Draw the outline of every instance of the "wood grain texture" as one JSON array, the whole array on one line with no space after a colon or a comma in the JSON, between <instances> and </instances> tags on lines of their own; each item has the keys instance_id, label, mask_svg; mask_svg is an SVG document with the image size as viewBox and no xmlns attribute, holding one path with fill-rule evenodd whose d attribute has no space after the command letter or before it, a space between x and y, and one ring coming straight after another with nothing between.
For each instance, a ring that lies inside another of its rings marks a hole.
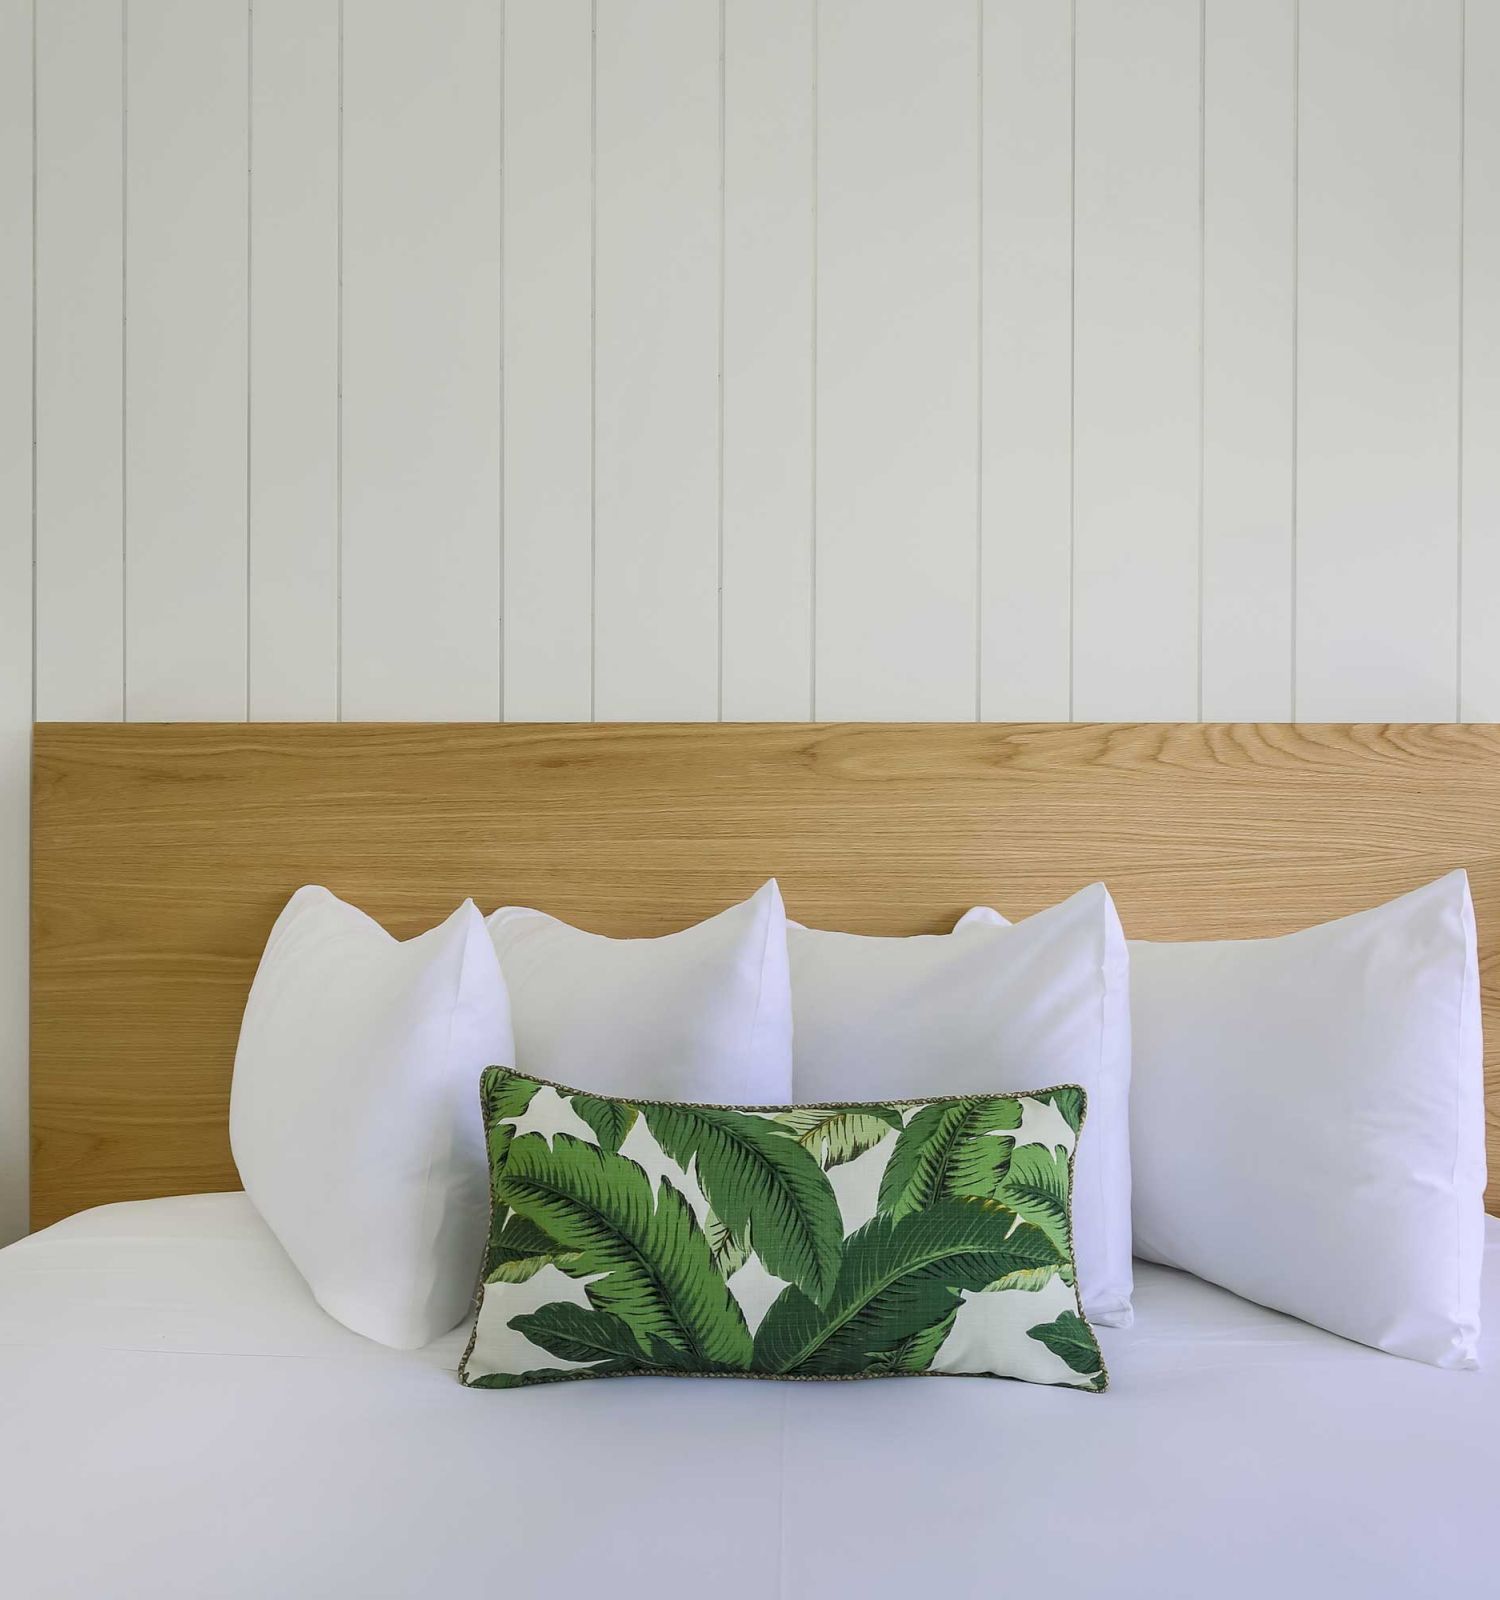
<instances>
[{"instance_id":1,"label":"wood grain texture","mask_svg":"<svg viewBox=\"0 0 1500 1600\"><path fill-rule=\"evenodd\" d=\"M976 901L1022 917L1101 877L1110 883L1128 932L1153 939L1274 935L1378 903L1460 865L1471 874L1481 941L1492 1167L1500 1165L1500 725L665 725L48 725L36 728L33 799L32 1068L32 1222L38 1226L102 1201L234 1187L226 1105L239 1019L265 936L285 900L299 884L321 881L405 938L437 922L461 900L530 904L610 935L660 935L714 913L776 873L793 917L877 935L942 930Z\"/></svg>"}]
</instances>

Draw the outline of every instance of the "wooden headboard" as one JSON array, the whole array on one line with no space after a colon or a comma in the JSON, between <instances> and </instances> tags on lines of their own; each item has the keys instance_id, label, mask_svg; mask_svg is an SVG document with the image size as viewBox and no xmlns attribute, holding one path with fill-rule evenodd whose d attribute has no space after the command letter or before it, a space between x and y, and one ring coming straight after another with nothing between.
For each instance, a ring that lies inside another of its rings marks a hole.
<instances>
[{"instance_id":1,"label":"wooden headboard","mask_svg":"<svg viewBox=\"0 0 1500 1600\"><path fill-rule=\"evenodd\" d=\"M320 881L407 937L447 915L459 901L532 904L611 935L658 935L715 912L777 874L791 914L814 923L885 934L942 930L975 901L1023 916L1100 877L1110 883L1128 932L1153 939L1270 935L1372 905L1462 864L1470 871L1478 915L1487 1039L1492 1211L1500 1183L1500 727L1469 725L53 725L36 728L33 801L32 1066L32 1226L105 1201L238 1187L227 1138L227 1102L238 1020L266 933L290 892Z\"/></svg>"}]
</instances>

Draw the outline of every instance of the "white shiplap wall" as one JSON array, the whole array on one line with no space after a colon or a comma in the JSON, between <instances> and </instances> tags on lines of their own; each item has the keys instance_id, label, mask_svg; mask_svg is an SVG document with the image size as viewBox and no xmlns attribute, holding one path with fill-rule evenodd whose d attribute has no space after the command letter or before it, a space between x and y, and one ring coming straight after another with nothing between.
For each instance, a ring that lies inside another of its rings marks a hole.
<instances>
[{"instance_id":1,"label":"white shiplap wall","mask_svg":"<svg viewBox=\"0 0 1500 1600\"><path fill-rule=\"evenodd\" d=\"M26 768L35 718L1500 718L1500 0L396 0L0 0L0 1239L24 1219Z\"/></svg>"}]
</instances>

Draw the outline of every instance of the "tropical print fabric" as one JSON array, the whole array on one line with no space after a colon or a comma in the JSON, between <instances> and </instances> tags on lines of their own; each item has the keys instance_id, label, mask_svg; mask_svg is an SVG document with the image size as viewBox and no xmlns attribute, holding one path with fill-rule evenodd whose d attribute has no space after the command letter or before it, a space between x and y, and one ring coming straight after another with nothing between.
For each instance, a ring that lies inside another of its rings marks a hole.
<instances>
[{"instance_id":1,"label":"tropical print fabric","mask_svg":"<svg viewBox=\"0 0 1500 1600\"><path fill-rule=\"evenodd\" d=\"M1069 1209L1072 1155L1086 1106L1082 1089L1065 1085L1028 1094L825 1107L737 1108L601 1098L492 1067L483 1074L481 1097L491 1167L492 1217L475 1328L459 1372L470 1386L503 1388L585 1377L666 1374L821 1379L933 1374L1006 1376L1099 1391L1108 1381L1098 1346L1081 1312L1074 1280Z\"/></svg>"}]
</instances>

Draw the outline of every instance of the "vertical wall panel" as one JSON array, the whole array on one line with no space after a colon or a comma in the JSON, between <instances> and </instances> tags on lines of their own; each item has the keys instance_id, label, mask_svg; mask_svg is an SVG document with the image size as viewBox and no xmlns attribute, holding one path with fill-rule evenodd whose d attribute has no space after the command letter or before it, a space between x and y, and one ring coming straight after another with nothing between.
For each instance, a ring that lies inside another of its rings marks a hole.
<instances>
[{"instance_id":1,"label":"vertical wall panel","mask_svg":"<svg viewBox=\"0 0 1500 1600\"><path fill-rule=\"evenodd\" d=\"M1074 714L1081 719L1190 719L1198 715L1200 416L1200 17L1198 0L1143 0L1125 7L1112 0L1078 0L1076 11Z\"/></svg>"},{"instance_id":2,"label":"vertical wall panel","mask_svg":"<svg viewBox=\"0 0 1500 1600\"><path fill-rule=\"evenodd\" d=\"M338 0L255 0L252 15L250 314L250 497L249 634L250 716L265 720L337 718L338 549Z\"/></svg>"},{"instance_id":3,"label":"vertical wall panel","mask_svg":"<svg viewBox=\"0 0 1500 1600\"><path fill-rule=\"evenodd\" d=\"M796 720L810 717L813 475L814 95L815 8L802 0L729 0L725 10L724 206L723 571L722 714L728 720Z\"/></svg>"},{"instance_id":4,"label":"vertical wall panel","mask_svg":"<svg viewBox=\"0 0 1500 1600\"><path fill-rule=\"evenodd\" d=\"M1463 248L1462 599L1461 719L1500 720L1500 7L1488 0L1467 5L1466 31Z\"/></svg>"},{"instance_id":5,"label":"vertical wall panel","mask_svg":"<svg viewBox=\"0 0 1500 1600\"><path fill-rule=\"evenodd\" d=\"M1296 0L1208 0L1205 13L1203 460L1202 716L1211 720L1287 720L1292 714L1295 319L1296 105Z\"/></svg>"},{"instance_id":6,"label":"vertical wall panel","mask_svg":"<svg viewBox=\"0 0 1500 1600\"><path fill-rule=\"evenodd\" d=\"M1456 707L1460 196L1460 3L1452 0L1414 6L1402 0L1303 0L1300 61L1297 712L1309 720L1451 719Z\"/></svg>"},{"instance_id":7,"label":"vertical wall panel","mask_svg":"<svg viewBox=\"0 0 1500 1600\"><path fill-rule=\"evenodd\" d=\"M592 691L592 6L589 0L507 0L505 12L504 331L505 716L513 720L587 720L591 715Z\"/></svg>"},{"instance_id":8,"label":"vertical wall panel","mask_svg":"<svg viewBox=\"0 0 1500 1600\"><path fill-rule=\"evenodd\" d=\"M494 719L500 710L501 11L487 0L363 0L344 9L343 512L343 715L349 719Z\"/></svg>"},{"instance_id":9,"label":"vertical wall panel","mask_svg":"<svg viewBox=\"0 0 1500 1600\"><path fill-rule=\"evenodd\" d=\"M940 0L916 10L898 0L825 0L819 8L816 711L821 718L965 718L976 712L976 575L978 556L979 68L978 8L969 0Z\"/></svg>"},{"instance_id":10,"label":"vertical wall panel","mask_svg":"<svg viewBox=\"0 0 1500 1600\"><path fill-rule=\"evenodd\" d=\"M30 0L0 0L0 1246L25 1232L28 1212L27 1045L29 802L30 727L32 719L32 329L33 160L32 117L33 8Z\"/></svg>"},{"instance_id":11,"label":"vertical wall panel","mask_svg":"<svg viewBox=\"0 0 1500 1600\"><path fill-rule=\"evenodd\" d=\"M242 0L130 0L126 36L126 712L130 719L237 719L246 716L246 586L248 11Z\"/></svg>"},{"instance_id":12,"label":"vertical wall panel","mask_svg":"<svg viewBox=\"0 0 1500 1600\"><path fill-rule=\"evenodd\" d=\"M1028 0L993 0L984 11L984 277L980 715L989 719L1067 719L1071 694L1072 428L1072 217L1073 59L1071 7Z\"/></svg>"},{"instance_id":13,"label":"vertical wall panel","mask_svg":"<svg viewBox=\"0 0 1500 1600\"><path fill-rule=\"evenodd\" d=\"M37 328L37 713L42 720L115 720L123 716L123 437L122 433L123 249L123 7L117 0L47 0L37 7Z\"/></svg>"},{"instance_id":14,"label":"vertical wall panel","mask_svg":"<svg viewBox=\"0 0 1500 1600\"><path fill-rule=\"evenodd\" d=\"M1500 718L1500 5L1476 0L1075 0L1034 0L350 0L342 61L336 0L0 0L0 1243L24 1226L29 722L54 718L338 716L369 717L972 716L1011 717Z\"/></svg>"},{"instance_id":15,"label":"vertical wall panel","mask_svg":"<svg viewBox=\"0 0 1500 1600\"><path fill-rule=\"evenodd\" d=\"M596 154L596 517L595 706L600 719L713 719L718 707L720 176L719 9L700 0L612 0L597 11Z\"/></svg>"}]
</instances>

